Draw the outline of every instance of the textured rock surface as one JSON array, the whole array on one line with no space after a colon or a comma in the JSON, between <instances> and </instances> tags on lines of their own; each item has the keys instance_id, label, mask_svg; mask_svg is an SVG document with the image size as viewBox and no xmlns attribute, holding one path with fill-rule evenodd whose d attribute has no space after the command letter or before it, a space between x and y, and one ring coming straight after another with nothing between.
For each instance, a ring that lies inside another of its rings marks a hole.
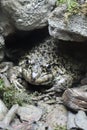
<instances>
[{"instance_id":1,"label":"textured rock surface","mask_svg":"<svg viewBox=\"0 0 87 130\"><path fill-rule=\"evenodd\" d=\"M0 102L0 121L3 120L3 119L5 116L8 110L6 106L5 105L1 99Z\"/></svg>"},{"instance_id":2,"label":"textured rock surface","mask_svg":"<svg viewBox=\"0 0 87 130\"><path fill-rule=\"evenodd\" d=\"M57 126L65 127L66 129L67 119L67 112L63 105L57 105L47 116L47 122L49 125L50 126L53 128Z\"/></svg>"},{"instance_id":3,"label":"textured rock surface","mask_svg":"<svg viewBox=\"0 0 87 130\"><path fill-rule=\"evenodd\" d=\"M32 123L33 121L37 121L41 118L42 114L42 110L41 109L36 107L32 105L27 105L27 107L19 107L17 114L19 115L22 120L24 120L28 121Z\"/></svg>"},{"instance_id":4,"label":"textured rock surface","mask_svg":"<svg viewBox=\"0 0 87 130\"><path fill-rule=\"evenodd\" d=\"M4 57L4 50L3 50L5 42L4 43L4 39L2 35L0 35L0 61L2 61Z\"/></svg>"},{"instance_id":5,"label":"textured rock surface","mask_svg":"<svg viewBox=\"0 0 87 130\"><path fill-rule=\"evenodd\" d=\"M2 35L0 35L0 49L3 48L4 44L5 44L4 39Z\"/></svg>"},{"instance_id":6,"label":"textured rock surface","mask_svg":"<svg viewBox=\"0 0 87 130\"><path fill-rule=\"evenodd\" d=\"M49 31L50 35L56 38L68 41L68 40L73 41L83 41L87 39L87 18L86 16L81 14L73 15L70 16L66 19L64 16L66 10L66 6L64 4L63 6L57 7L51 14L48 20L49 26Z\"/></svg>"},{"instance_id":7,"label":"textured rock surface","mask_svg":"<svg viewBox=\"0 0 87 130\"><path fill-rule=\"evenodd\" d=\"M9 16L10 18L11 16L11 21L15 26L17 29L24 30L30 30L43 27L47 25L47 19L49 15L53 9L55 5L55 1L57 0L31 0L33 1L29 0L15 0L17 1L11 0L4 0L1 2L2 8L5 12L6 11Z\"/></svg>"},{"instance_id":8,"label":"textured rock surface","mask_svg":"<svg viewBox=\"0 0 87 130\"><path fill-rule=\"evenodd\" d=\"M81 111L77 111L79 112L75 114L76 113L68 112L68 119L67 126L67 130L71 130L75 129L76 130L78 129L81 130L79 129L83 130L87 130L87 117L85 112L80 110Z\"/></svg>"},{"instance_id":9,"label":"textured rock surface","mask_svg":"<svg viewBox=\"0 0 87 130\"><path fill-rule=\"evenodd\" d=\"M66 106L74 111L83 110L83 111L87 111L87 85L86 85L79 87L65 90L64 94L63 92L63 97L62 95L64 105L66 105Z\"/></svg>"},{"instance_id":10,"label":"textured rock surface","mask_svg":"<svg viewBox=\"0 0 87 130\"><path fill-rule=\"evenodd\" d=\"M10 24L9 19L8 17L7 19L6 13L5 15L1 9L0 10L0 35L4 36L8 36L9 34L13 33L14 29L12 25Z\"/></svg>"},{"instance_id":11,"label":"textured rock surface","mask_svg":"<svg viewBox=\"0 0 87 130\"><path fill-rule=\"evenodd\" d=\"M87 130L87 117L85 112L83 111L79 111L76 116L75 121L76 125L79 129L86 130Z\"/></svg>"},{"instance_id":12,"label":"textured rock surface","mask_svg":"<svg viewBox=\"0 0 87 130\"><path fill-rule=\"evenodd\" d=\"M10 23L7 17L2 11L0 8L0 63L4 58L4 49L5 41L4 37L8 36L9 34L13 33L14 30L12 25Z\"/></svg>"}]
</instances>

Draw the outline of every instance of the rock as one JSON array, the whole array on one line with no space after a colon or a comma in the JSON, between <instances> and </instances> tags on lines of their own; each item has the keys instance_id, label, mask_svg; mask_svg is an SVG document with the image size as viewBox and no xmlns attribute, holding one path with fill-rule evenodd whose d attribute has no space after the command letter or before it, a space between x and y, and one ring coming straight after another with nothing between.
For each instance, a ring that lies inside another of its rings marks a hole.
<instances>
[{"instance_id":1,"label":"rock","mask_svg":"<svg viewBox=\"0 0 87 130\"><path fill-rule=\"evenodd\" d=\"M56 38L66 41L75 41L79 42L87 40L87 16L82 13L74 15L68 16L68 18L66 18L67 16L65 18L66 6L67 5L64 5L60 6L56 8L55 9L51 14L49 18L48 17L49 31L50 35ZM66 15L68 15L67 13Z\"/></svg>"},{"instance_id":2,"label":"rock","mask_svg":"<svg viewBox=\"0 0 87 130\"><path fill-rule=\"evenodd\" d=\"M67 112L64 106L62 105L57 105L54 109L53 107L53 111L52 109L50 113L49 111L49 115L48 113L47 117L46 121L47 119L47 124L53 128L53 130L56 126L60 126L66 128L67 120Z\"/></svg>"},{"instance_id":3,"label":"rock","mask_svg":"<svg viewBox=\"0 0 87 130\"><path fill-rule=\"evenodd\" d=\"M75 121L77 128L84 130L87 130L87 117L85 112L84 111L80 111L76 114Z\"/></svg>"},{"instance_id":4,"label":"rock","mask_svg":"<svg viewBox=\"0 0 87 130\"><path fill-rule=\"evenodd\" d=\"M54 130L52 128L47 125L47 124L43 122L44 123L40 122L33 122L32 124L28 122L24 122L23 120L23 123L19 123L21 124L14 126L16 127L12 127L14 130ZM15 128L16 129L14 129L14 128ZM10 129L9 128L9 130L10 130ZM11 130L12 130L12 129L11 128Z\"/></svg>"},{"instance_id":5,"label":"rock","mask_svg":"<svg viewBox=\"0 0 87 130\"><path fill-rule=\"evenodd\" d=\"M77 0L79 4L84 4L85 0Z\"/></svg>"},{"instance_id":6,"label":"rock","mask_svg":"<svg viewBox=\"0 0 87 130\"><path fill-rule=\"evenodd\" d=\"M9 19L6 14L5 15L1 9L0 10L0 34L2 38L3 44L4 42L4 40L3 35L5 37L14 32L14 28L12 24L10 23ZM1 7L0 6L0 8L1 8ZM0 39L1 39L1 38L0 37ZM1 41L0 40L0 42L1 42Z\"/></svg>"},{"instance_id":7,"label":"rock","mask_svg":"<svg viewBox=\"0 0 87 130\"><path fill-rule=\"evenodd\" d=\"M1 99L0 102L0 121L3 120L8 110L6 106L5 105Z\"/></svg>"},{"instance_id":8,"label":"rock","mask_svg":"<svg viewBox=\"0 0 87 130\"><path fill-rule=\"evenodd\" d=\"M6 115L3 121L3 122L6 126L10 126L9 125L14 118L16 113L17 113L17 111L19 106L20 105L17 104L13 105Z\"/></svg>"},{"instance_id":9,"label":"rock","mask_svg":"<svg viewBox=\"0 0 87 130\"><path fill-rule=\"evenodd\" d=\"M0 35L0 60L1 62L4 58L4 43L5 45L4 39L2 35Z\"/></svg>"},{"instance_id":10,"label":"rock","mask_svg":"<svg viewBox=\"0 0 87 130\"><path fill-rule=\"evenodd\" d=\"M87 89L84 89L84 87L80 87L82 88L74 88L65 90L65 92L64 92L62 97L64 105L73 110L74 111L76 111L80 110L87 111ZM85 86L86 88L87 88L87 86Z\"/></svg>"},{"instance_id":11,"label":"rock","mask_svg":"<svg viewBox=\"0 0 87 130\"><path fill-rule=\"evenodd\" d=\"M10 124L12 121L17 111L19 106L17 105L19 104L16 104L12 106L12 107L8 112L2 121L0 121L0 128L2 129L6 129L13 130L13 129L10 125Z\"/></svg>"},{"instance_id":12,"label":"rock","mask_svg":"<svg viewBox=\"0 0 87 130\"><path fill-rule=\"evenodd\" d=\"M32 122L37 121L41 118L42 114L42 110L39 108L32 105L28 105L25 107L19 107L17 114L20 116L21 120L23 120L28 121L32 123Z\"/></svg>"},{"instance_id":13,"label":"rock","mask_svg":"<svg viewBox=\"0 0 87 130\"><path fill-rule=\"evenodd\" d=\"M4 37L8 36L9 34L13 33L14 30L12 25L10 23L6 15L2 12L1 7L0 9L0 63L4 58L5 52L4 51L5 41Z\"/></svg>"},{"instance_id":14,"label":"rock","mask_svg":"<svg viewBox=\"0 0 87 130\"><path fill-rule=\"evenodd\" d=\"M69 111L68 113L67 124L67 130L71 130L76 128L76 125L74 121L76 114L73 114L73 113Z\"/></svg>"},{"instance_id":15,"label":"rock","mask_svg":"<svg viewBox=\"0 0 87 130\"><path fill-rule=\"evenodd\" d=\"M1 2L2 10L7 12L7 13L11 19L11 21L16 28L20 30L31 30L41 28L47 25L47 20L49 15L53 9L55 5L56 0L31 0L33 1L29 0L15 0L17 1L11 0L4 0L2 1Z\"/></svg>"},{"instance_id":16,"label":"rock","mask_svg":"<svg viewBox=\"0 0 87 130\"><path fill-rule=\"evenodd\" d=\"M3 48L3 47L5 43L4 38L1 34L0 37L0 49Z\"/></svg>"},{"instance_id":17,"label":"rock","mask_svg":"<svg viewBox=\"0 0 87 130\"><path fill-rule=\"evenodd\" d=\"M35 122L37 123L33 123L30 129L26 129L29 130L54 130L45 123L43 122ZM23 128L23 130L24 130L24 129Z\"/></svg>"},{"instance_id":18,"label":"rock","mask_svg":"<svg viewBox=\"0 0 87 130\"><path fill-rule=\"evenodd\" d=\"M75 129L75 130L79 129L83 130L87 130L87 117L85 112L80 110L80 111L77 112L79 113L73 113L69 111L68 114L67 128L67 130L71 130Z\"/></svg>"}]
</instances>

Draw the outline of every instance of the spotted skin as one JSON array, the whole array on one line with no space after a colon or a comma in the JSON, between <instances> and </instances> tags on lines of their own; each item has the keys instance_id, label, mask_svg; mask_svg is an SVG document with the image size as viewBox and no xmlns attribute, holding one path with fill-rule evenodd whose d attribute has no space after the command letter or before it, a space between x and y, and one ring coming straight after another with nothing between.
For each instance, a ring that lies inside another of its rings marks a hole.
<instances>
[{"instance_id":1,"label":"spotted skin","mask_svg":"<svg viewBox=\"0 0 87 130\"><path fill-rule=\"evenodd\" d=\"M40 45L36 45L36 46L22 57L19 63L19 66L22 67L22 74L25 80L31 84L38 85L42 85L53 86L53 90L64 90L69 87L71 87L74 82L78 80L81 76L81 69L83 65L78 63L77 61L66 54L63 54L60 50L58 41L57 41L52 38L49 38L44 41L45 42L40 43Z\"/></svg>"}]
</instances>

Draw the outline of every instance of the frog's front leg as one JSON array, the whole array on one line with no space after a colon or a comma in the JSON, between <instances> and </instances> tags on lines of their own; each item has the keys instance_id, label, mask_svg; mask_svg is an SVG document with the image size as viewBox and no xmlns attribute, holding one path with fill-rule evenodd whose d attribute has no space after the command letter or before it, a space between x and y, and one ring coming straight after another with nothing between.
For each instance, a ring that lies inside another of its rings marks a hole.
<instances>
[{"instance_id":1,"label":"frog's front leg","mask_svg":"<svg viewBox=\"0 0 87 130\"><path fill-rule=\"evenodd\" d=\"M12 84L16 87L15 88L19 90L20 92L23 87L22 83L21 85L22 79L22 68L18 66L14 66L16 67L11 67L13 68L9 69L8 73L8 77L11 83Z\"/></svg>"},{"instance_id":2,"label":"frog's front leg","mask_svg":"<svg viewBox=\"0 0 87 130\"><path fill-rule=\"evenodd\" d=\"M73 77L71 75L67 74L63 75L59 75L55 78L54 76L55 80L54 78L54 83L52 87L53 88L48 89L47 92L55 91L56 92L63 92L63 91L71 86L73 82Z\"/></svg>"}]
</instances>

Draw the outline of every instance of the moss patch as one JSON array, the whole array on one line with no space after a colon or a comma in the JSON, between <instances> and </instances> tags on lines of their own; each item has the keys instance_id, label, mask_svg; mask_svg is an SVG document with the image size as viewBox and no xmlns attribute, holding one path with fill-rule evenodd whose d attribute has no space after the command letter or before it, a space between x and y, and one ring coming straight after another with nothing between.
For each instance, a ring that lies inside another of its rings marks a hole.
<instances>
[{"instance_id":1,"label":"moss patch","mask_svg":"<svg viewBox=\"0 0 87 130\"><path fill-rule=\"evenodd\" d=\"M57 5L64 4L64 2L67 6L67 10L66 11L73 14L78 12L80 8L80 6L76 0L57 0Z\"/></svg>"},{"instance_id":2,"label":"moss patch","mask_svg":"<svg viewBox=\"0 0 87 130\"><path fill-rule=\"evenodd\" d=\"M3 101L7 107L7 108L11 108L12 105L16 104L23 105L21 104L26 103L31 104L32 102L32 98L33 94L31 94L29 95L23 88L21 92L15 89L15 87L11 86L7 87L6 88L2 79L0 79L0 97Z\"/></svg>"},{"instance_id":3,"label":"moss patch","mask_svg":"<svg viewBox=\"0 0 87 130\"><path fill-rule=\"evenodd\" d=\"M66 130L68 129L64 126L58 126L58 125L53 129L56 130Z\"/></svg>"}]
</instances>

